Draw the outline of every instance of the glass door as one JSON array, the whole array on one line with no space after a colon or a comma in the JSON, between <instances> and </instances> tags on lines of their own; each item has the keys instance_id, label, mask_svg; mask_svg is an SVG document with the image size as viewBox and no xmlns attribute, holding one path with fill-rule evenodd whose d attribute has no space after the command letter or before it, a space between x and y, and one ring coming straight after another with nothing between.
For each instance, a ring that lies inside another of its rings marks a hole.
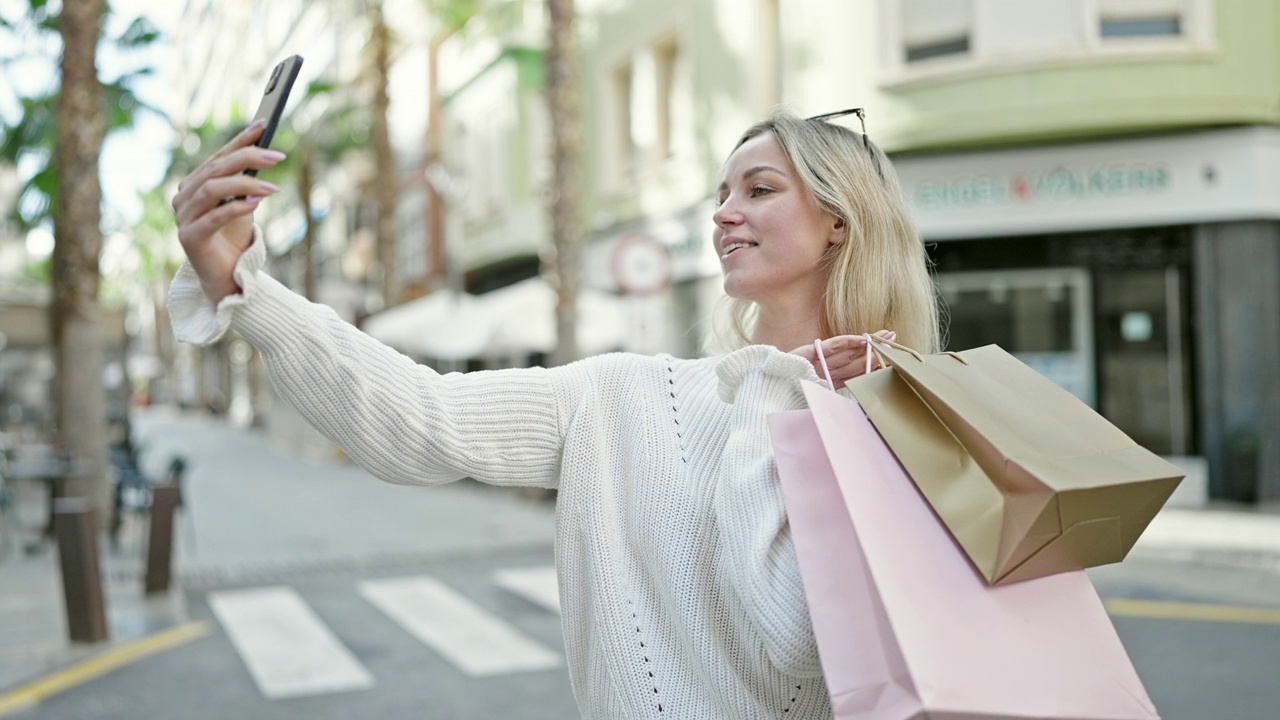
<instances>
[{"instance_id":1,"label":"glass door","mask_svg":"<svg viewBox=\"0 0 1280 720\"><path fill-rule=\"evenodd\" d=\"M1191 451L1191 394L1189 349L1187 340L1186 287L1184 272L1179 266L1171 265L1165 268L1098 270L1097 275L1099 370L1102 389L1102 413L1142 446L1163 455L1188 455Z\"/></svg>"}]
</instances>

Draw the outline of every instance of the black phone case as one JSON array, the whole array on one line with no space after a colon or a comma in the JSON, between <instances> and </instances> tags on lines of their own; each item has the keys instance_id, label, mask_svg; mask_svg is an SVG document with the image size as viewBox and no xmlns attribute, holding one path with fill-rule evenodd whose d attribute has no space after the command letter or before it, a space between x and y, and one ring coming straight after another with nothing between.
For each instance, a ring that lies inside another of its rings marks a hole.
<instances>
[{"instance_id":1,"label":"black phone case","mask_svg":"<svg viewBox=\"0 0 1280 720\"><path fill-rule=\"evenodd\" d=\"M300 55L293 55L275 66L264 90L263 96L253 120L263 119L265 123L263 131L256 145L263 148L269 147L277 128L289 95L300 70L303 60ZM250 169L245 174L256 175L256 170Z\"/></svg>"}]
</instances>

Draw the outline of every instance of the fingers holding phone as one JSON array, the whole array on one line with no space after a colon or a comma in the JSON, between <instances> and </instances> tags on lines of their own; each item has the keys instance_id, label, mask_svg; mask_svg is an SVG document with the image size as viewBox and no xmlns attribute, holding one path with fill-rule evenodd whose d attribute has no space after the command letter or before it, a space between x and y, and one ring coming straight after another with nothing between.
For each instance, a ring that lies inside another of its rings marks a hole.
<instances>
[{"instance_id":1,"label":"fingers holding phone","mask_svg":"<svg viewBox=\"0 0 1280 720\"><path fill-rule=\"evenodd\" d=\"M286 157L283 153L258 147L255 142L262 132L261 120L256 122L207 159L179 184L179 191L172 203L180 226L204 215L229 198L243 200L256 196L265 196L276 190L275 186L260 180L247 172L272 167Z\"/></svg>"},{"instance_id":2,"label":"fingers holding phone","mask_svg":"<svg viewBox=\"0 0 1280 720\"><path fill-rule=\"evenodd\" d=\"M255 143L262 131L262 122L256 122L204 162L181 183L172 203L178 227L179 240L206 293L215 304L225 296L240 291L232 276L236 262L252 241L252 213L263 198L277 191L277 187L244 172L272 167L284 158L283 153L258 147Z\"/></svg>"},{"instance_id":3,"label":"fingers holding phone","mask_svg":"<svg viewBox=\"0 0 1280 720\"><path fill-rule=\"evenodd\" d=\"M291 88L298 75L303 59L295 54L275 66L265 88L258 110L250 126L207 159L181 183L172 203L182 246L208 297L215 304L226 296L240 291L233 278L234 266L253 240L252 213L262 199L278 190L273 184L255 178L257 171L274 166L285 158L285 154L268 148L282 115Z\"/></svg>"}]
</instances>

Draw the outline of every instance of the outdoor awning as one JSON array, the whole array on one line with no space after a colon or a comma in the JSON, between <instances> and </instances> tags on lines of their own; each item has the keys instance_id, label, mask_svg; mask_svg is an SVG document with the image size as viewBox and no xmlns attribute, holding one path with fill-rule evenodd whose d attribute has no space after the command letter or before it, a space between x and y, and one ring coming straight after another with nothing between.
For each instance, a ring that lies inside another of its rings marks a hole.
<instances>
[{"instance_id":1,"label":"outdoor awning","mask_svg":"<svg viewBox=\"0 0 1280 720\"><path fill-rule=\"evenodd\" d=\"M544 279L532 278L479 296L495 319L495 329L488 349L491 356L511 356L536 352L549 353L554 349L557 339L555 316L556 293ZM584 288L578 293L578 347L580 354L588 356L619 349L622 344L625 320L622 301L618 296Z\"/></svg>"},{"instance_id":2,"label":"outdoor awning","mask_svg":"<svg viewBox=\"0 0 1280 720\"><path fill-rule=\"evenodd\" d=\"M510 358L536 353L550 353L556 345L555 315L556 292L541 278L532 278L483 295L439 291L369 317L363 324L363 330L373 337L411 356L447 360L462 360L476 358ZM619 297L585 288L578 298L578 345L582 355L591 355L618 349L622 344L624 325L623 303Z\"/></svg>"},{"instance_id":3,"label":"outdoor awning","mask_svg":"<svg viewBox=\"0 0 1280 720\"><path fill-rule=\"evenodd\" d=\"M414 357L428 357L443 360L463 360L481 355L489 344L493 329L493 322L476 297L465 293L444 290L433 293L371 316L363 322L363 330L376 339Z\"/></svg>"}]
</instances>

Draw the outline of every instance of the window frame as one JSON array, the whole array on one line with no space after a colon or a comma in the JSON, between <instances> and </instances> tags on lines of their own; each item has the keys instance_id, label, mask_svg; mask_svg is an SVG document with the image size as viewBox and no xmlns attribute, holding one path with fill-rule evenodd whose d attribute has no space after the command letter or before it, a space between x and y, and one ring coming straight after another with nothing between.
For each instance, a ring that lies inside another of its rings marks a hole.
<instances>
[{"instance_id":1,"label":"window frame","mask_svg":"<svg viewBox=\"0 0 1280 720\"><path fill-rule=\"evenodd\" d=\"M1179 0L1182 10L1180 17L1181 34L1177 36L1159 35L1117 36L1103 37L1101 27L1104 0L1073 0L1084 30L1075 47L1065 50L1061 48L1015 55L1001 54L991 51L990 34L994 26L992 16L995 11L992 0L973 0L968 52L942 55L913 62L907 62L900 7L898 0L878 0L879 25L881 41L878 87L888 90L904 88L936 80L1058 66L1074 66L1090 63L1111 63L1127 60L1143 61L1162 56L1174 58L1209 57L1217 53L1216 30L1216 0Z\"/></svg>"}]
</instances>

